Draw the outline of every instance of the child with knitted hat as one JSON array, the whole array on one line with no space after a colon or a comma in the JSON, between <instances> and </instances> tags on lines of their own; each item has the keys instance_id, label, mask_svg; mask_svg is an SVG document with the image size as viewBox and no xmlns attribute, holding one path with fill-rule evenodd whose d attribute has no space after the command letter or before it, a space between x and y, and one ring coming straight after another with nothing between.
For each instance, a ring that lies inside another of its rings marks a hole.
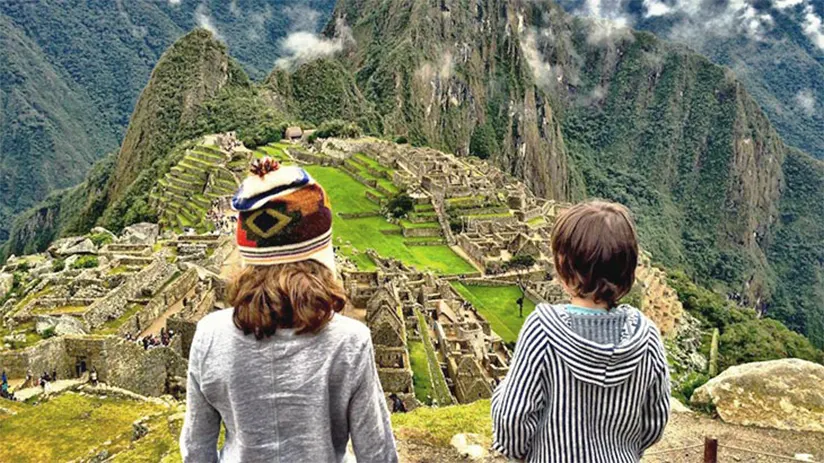
<instances>
[{"instance_id":1,"label":"child with knitted hat","mask_svg":"<svg viewBox=\"0 0 824 463\"><path fill-rule=\"evenodd\" d=\"M229 285L229 299L235 308L212 313L199 321L190 351L186 417L179 441L184 462L244 461L290 462L343 462L350 438L358 462L398 462L385 398L377 374L370 332L364 324L339 314L346 302L344 290L336 278L331 236L332 212L325 191L304 169L294 166L281 167L268 157L254 163L251 176L245 180L231 202L238 214L236 242L246 266ZM218 453L217 444L221 421L226 429L225 445Z\"/></svg>"}]
</instances>

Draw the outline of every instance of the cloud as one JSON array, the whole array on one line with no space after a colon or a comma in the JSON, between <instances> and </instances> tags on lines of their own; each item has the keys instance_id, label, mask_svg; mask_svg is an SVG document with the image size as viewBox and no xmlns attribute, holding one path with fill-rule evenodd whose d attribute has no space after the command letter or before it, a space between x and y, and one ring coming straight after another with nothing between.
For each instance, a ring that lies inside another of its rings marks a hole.
<instances>
[{"instance_id":1,"label":"cloud","mask_svg":"<svg viewBox=\"0 0 824 463\"><path fill-rule=\"evenodd\" d=\"M796 94L795 99L799 109L808 117L812 117L815 113L816 99L811 89L806 89L801 91Z\"/></svg>"},{"instance_id":2,"label":"cloud","mask_svg":"<svg viewBox=\"0 0 824 463\"><path fill-rule=\"evenodd\" d=\"M321 58L333 55L343 50L345 45L354 41L351 31L342 18L338 18L336 22L335 35L331 38L321 36L313 32L304 30L291 33L281 41L280 47L284 56L276 61L275 66L281 68L293 69L305 63Z\"/></svg>"},{"instance_id":3,"label":"cloud","mask_svg":"<svg viewBox=\"0 0 824 463\"><path fill-rule=\"evenodd\" d=\"M290 23L290 30L295 31L309 31L316 32L321 15L320 12L304 5L298 5L296 6L288 6L282 9L282 13L287 17Z\"/></svg>"},{"instance_id":4,"label":"cloud","mask_svg":"<svg viewBox=\"0 0 824 463\"><path fill-rule=\"evenodd\" d=\"M800 4L804 3L805 0L775 0L773 4L774 7L781 10L793 7Z\"/></svg>"},{"instance_id":5,"label":"cloud","mask_svg":"<svg viewBox=\"0 0 824 463\"><path fill-rule=\"evenodd\" d=\"M219 40L223 40L209 13L208 7L202 2L196 9L195 14L195 19L198 26L203 28L209 31Z\"/></svg>"},{"instance_id":6,"label":"cloud","mask_svg":"<svg viewBox=\"0 0 824 463\"><path fill-rule=\"evenodd\" d=\"M267 5L260 11L247 14L247 21L248 27L246 32L249 39L255 41L261 40L266 31L266 24L273 16L271 6Z\"/></svg>"},{"instance_id":7,"label":"cloud","mask_svg":"<svg viewBox=\"0 0 824 463\"><path fill-rule=\"evenodd\" d=\"M169 4L172 5L178 5L180 4L182 0L168 0Z\"/></svg>"},{"instance_id":8,"label":"cloud","mask_svg":"<svg viewBox=\"0 0 824 463\"><path fill-rule=\"evenodd\" d=\"M803 28L804 32L815 46L821 49L824 49L824 25L822 25L822 19L816 14L812 5L810 4L806 4L804 12L804 19Z\"/></svg>"}]
</instances>

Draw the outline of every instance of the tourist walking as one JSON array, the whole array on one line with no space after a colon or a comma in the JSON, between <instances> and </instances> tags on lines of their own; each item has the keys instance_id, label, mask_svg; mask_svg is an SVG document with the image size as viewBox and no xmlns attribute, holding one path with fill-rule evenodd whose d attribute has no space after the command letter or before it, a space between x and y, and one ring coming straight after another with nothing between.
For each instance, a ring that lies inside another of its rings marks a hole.
<instances>
[{"instance_id":1,"label":"tourist walking","mask_svg":"<svg viewBox=\"0 0 824 463\"><path fill-rule=\"evenodd\" d=\"M406 407L404 403L396 393L391 393L389 397L393 404L392 409L392 413L406 413L407 411Z\"/></svg>"},{"instance_id":2,"label":"tourist walking","mask_svg":"<svg viewBox=\"0 0 824 463\"><path fill-rule=\"evenodd\" d=\"M186 415L179 441L183 462L343 462L350 438L358 463L396 463L398 459L384 395L378 378L370 332L364 324L339 314L346 302L344 289L337 279L331 243L332 212L324 190L302 169L295 166L281 167L269 158L253 163L253 176L245 180L231 203L240 216L236 237L245 265L228 286L228 299L234 308L210 313L199 322L190 348ZM224 447L216 451L222 421L226 429Z\"/></svg>"},{"instance_id":3,"label":"tourist walking","mask_svg":"<svg viewBox=\"0 0 824 463\"><path fill-rule=\"evenodd\" d=\"M95 367L92 367L90 371L89 379L92 384L92 386L97 387L98 383L98 374Z\"/></svg>"},{"instance_id":4,"label":"tourist walking","mask_svg":"<svg viewBox=\"0 0 824 463\"><path fill-rule=\"evenodd\" d=\"M664 347L658 329L637 308L616 303L632 289L637 264L638 248L635 227L627 209L617 203L592 202L575 205L558 218L551 235L554 263L561 285L571 298L571 305L540 304L526 320L519 335L509 372L495 391L492 399L493 447L509 457L530 462L584 462L593 463L638 462L646 450L661 438L669 416L670 384Z\"/></svg>"}]
</instances>

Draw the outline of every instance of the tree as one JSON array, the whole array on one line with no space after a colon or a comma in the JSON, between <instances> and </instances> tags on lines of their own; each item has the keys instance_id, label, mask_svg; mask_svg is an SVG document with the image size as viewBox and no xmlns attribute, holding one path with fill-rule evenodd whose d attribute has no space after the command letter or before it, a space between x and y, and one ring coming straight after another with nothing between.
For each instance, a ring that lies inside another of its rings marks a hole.
<instances>
[{"instance_id":1,"label":"tree","mask_svg":"<svg viewBox=\"0 0 824 463\"><path fill-rule=\"evenodd\" d=\"M390 215L396 218L399 218L407 216L409 212L414 211L415 200L405 192L400 192L390 198L387 204L386 208Z\"/></svg>"},{"instance_id":2,"label":"tree","mask_svg":"<svg viewBox=\"0 0 824 463\"><path fill-rule=\"evenodd\" d=\"M510 259L508 266L509 268L517 270L521 270L530 268L537 262L533 256L526 254L518 254Z\"/></svg>"}]
</instances>

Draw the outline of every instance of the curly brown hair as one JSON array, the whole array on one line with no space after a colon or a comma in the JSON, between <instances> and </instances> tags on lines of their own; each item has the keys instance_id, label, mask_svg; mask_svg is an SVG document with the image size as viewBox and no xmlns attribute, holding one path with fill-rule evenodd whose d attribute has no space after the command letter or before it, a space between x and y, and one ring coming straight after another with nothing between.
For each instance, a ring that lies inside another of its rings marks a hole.
<instances>
[{"instance_id":1,"label":"curly brown hair","mask_svg":"<svg viewBox=\"0 0 824 463\"><path fill-rule=\"evenodd\" d=\"M557 273L575 297L591 298L600 303L606 303L610 308L631 290L635 280L635 272L638 261L638 246L635 225L627 208L620 204L601 201L592 201L575 205L560 216L554 225L551 241L554 262Z\"/></svg>"},{"instance_id":2,"label":"curly brown hair","mask_svg":"<svg viewBox=\"0 0 824 463\"><path fill-rule=\"evenodd\" d=\"M294 328L298 334L307 333L316 333L330 321L335 312L342 311L346 303L345 290L327 267L310 259L299 262L267 266L249 266L240 271L229 284L228 293L228 301L234 306L233 321L236 327L247 334L253 333L258 340L273 335L278 328Z\"/></svg>"}]
</instances>

